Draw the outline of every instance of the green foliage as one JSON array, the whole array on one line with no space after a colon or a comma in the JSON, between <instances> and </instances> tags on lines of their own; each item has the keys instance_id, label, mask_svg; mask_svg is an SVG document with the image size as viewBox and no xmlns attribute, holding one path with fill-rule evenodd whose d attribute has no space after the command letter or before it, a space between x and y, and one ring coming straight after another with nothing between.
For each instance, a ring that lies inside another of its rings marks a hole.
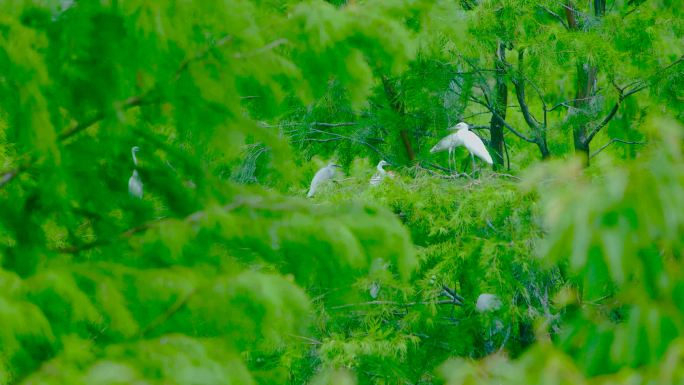
<instances>
[{"instance_id":1,"label":"green foliage","mask_svg":"<svg viewBox=\"0 0 684 385\"><path fill-rule=\"evenodd\" d=\"M573 4L574 27L556 1L282 1L16 1L0 3L0 384L254 384L673 383L682 381L684 286L681 264L684 202L682 68L684 21L678 2L614 2L603 15L587 3ZM428 151L458 121L467 120L488 145L493 138L492 101L502 84L507 106L504 136L507 173L471 169L471 158L463 147L455 151L458 174L444 168L447 154ZM601 147L590 168L570 157L578 127L598 130L597 140L649 141L645 147ZM334 180L323 184L312 199L303 198L315 172L333 160L342 166ZM368 184L379 160L390 160L393 173L375 187ZM132 198L125 188L134 169L145 186L142 199ZM555 160L542 163L530 138L543 138ZM572 100L581 93L579 78L595 73L588 102ZM476 306L481 294L495 295L502 304L488 312ZM132 146L139 146L136 165L131 160Z\"/></svg>"}]
</instances>

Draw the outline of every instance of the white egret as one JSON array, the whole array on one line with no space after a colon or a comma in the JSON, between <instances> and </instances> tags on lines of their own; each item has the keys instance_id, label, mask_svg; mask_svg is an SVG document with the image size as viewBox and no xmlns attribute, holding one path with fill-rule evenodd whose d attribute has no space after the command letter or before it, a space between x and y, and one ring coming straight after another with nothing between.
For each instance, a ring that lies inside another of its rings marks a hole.
<instances>
[{"instance_id":1,"label":"white egret","mask_svg":"<svg viewBox=\"0 0 684 385\"><path fill-rule=\"evenodd\" d=\"M388 174L388 172L384 170L384 168L382 167L389 165L389 163L383 160L381 160L376 167L377 171L371 178L370 181L370 185L373 186L379 185L382 181Z\"/></svg>"},{"instance_id":2,"label":"white egret","mask_svg":"<svg viewBox=\"0 0 684 385\"><path fill-rule=\"evenodd\" d=\"M336 164L331 163L317 171L313 178L311 183L310 188L307 194L307 198L313 197L315 193L317 188L324 182L333 178L335 174L335 168L339 168L340 166Z\"/></svg>"},{"instance_id":3,"label":"white egret","mask_svg":"<svg viewBox=\"0 0 684 385\"><path fill-rule=\"evenodd\" d=\"M370 293L371 298L375 299L377 298L381 288L380 284L376 282L372 282L369 291L369 295Z\"/></svg>"},{"instance_id":4,"label":"white egret","mask_svg":"<svg viewBox=\"0 0 684 385\"><path fill-rule=\"evenodd\" d=\"M470 152L473 163L473 170L474 168L474 157L476 156L491 165L493 161L484 144L478 136L469 130L468 124L464 122L461 122L449 130L456 130L456 133L451 134L444 138L433 147L429 152L432 153L448 150L449 158L449 167L451 167L454 149L459 146L463 146Z\"/></svg>"},{"instance_id":5,"label":"white egret","mask_svg":"<svg viewBox=\"0 0 684 385\"><path fill-rule=\"evenodd\" d=\"M132 175L129 179L128 185L129 193L132 197L141 199L143 195L143 184L139 175L136 168L134 169ZM139 147L135 146L131 149L134 166L138 165L136 154L139 150Z\"/></svg>"},{"instance_id":6,"label":"white egret","mask_svg":"<svg viewBox=\"0 0 684 385\"><path fill-rule=\"evenodd\" d=\"M502 304L500 299L496 295L487 293L482 293L478 298L476 304L476 310L481 313L498 310Z\"/></svg>"}]
</instances>

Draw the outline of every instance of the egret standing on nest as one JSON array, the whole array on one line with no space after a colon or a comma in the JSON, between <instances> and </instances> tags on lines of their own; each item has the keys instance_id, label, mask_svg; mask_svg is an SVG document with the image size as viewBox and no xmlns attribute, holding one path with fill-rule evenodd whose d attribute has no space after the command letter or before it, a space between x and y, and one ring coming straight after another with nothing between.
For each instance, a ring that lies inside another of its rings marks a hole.
<instances>
[{"instance_id":1,"label":"egret standing on nest","mask_svg":"<svg viewBox=\"0 0 684 385\"><path fill-rule=\"evenodd\" d=\"M335 174L335 168L340 168L340 166L336 164L331 163L317 171L312 180L309 191L308 190L307 198L311 198L315 194L316 190L320 184L324 182L333 178Z\"/></svg>"},{"instance_id":2,"label":"egret standing on nest","mask_svg":"<svg viewBox=\"0 0 684 385\"><path fill-rule=\"evenodd\" d=\"M449 135L436 144L429 152L432 153L448 150L449 162L449 167L451 167L454 149L459 146L463 146L470 152L473 164L473 169L474 171L475 164L474 157L476 156L491 165L493 161L484 144L480 138L476 134L469 130L468 124L464 122L461 122L449 130L457 130L457 132Z\"/></svg>"},{"instance_id":3,"label":"egret standing on nest","mask_svg":"<svg viewBox=\"0 0 684 385\"><path fill-rule=\"evenodd\" d=\"M384 170L385 165L386 166L390 164L384 160L381 160L376 167L377 171L371 178L369 182L371 186L375 186L380 184L384 178L388 175L388 172Z\"/></svg>"},{"instance_id":4,"label":"egret standing on nest","mask_svg":"<svg viewBox=\"0 0 684 385\"><path fill-rule=\"evenodd\" d=\"M129 194L133 197L141 199L143 195L143 184L139 175L136 168L134 168L132 175L129 179L128 186ZM134 166L137 167L138 164L136 154L139 150L139 147L135 146L131 149Z\"/></svg>"}]
</instances>

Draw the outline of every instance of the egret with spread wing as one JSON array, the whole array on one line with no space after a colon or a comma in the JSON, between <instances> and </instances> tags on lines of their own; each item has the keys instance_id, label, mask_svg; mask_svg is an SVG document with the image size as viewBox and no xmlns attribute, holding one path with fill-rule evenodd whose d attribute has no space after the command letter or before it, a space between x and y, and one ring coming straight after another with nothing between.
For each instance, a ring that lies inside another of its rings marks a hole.
<instances>
[{"instance_id":1,"label":"egret with spread wing","mask_svg":"<svg viewBox=\"0 0 684 385\"><path fill-rule=\"evenodd\" d=\"M473 170L474 168L474 157L476 156L491 165L493 161L483 142L476 134L469 130L468 124L464 122L460 122L452 129L457 131L456 132L445 137L430 150L431 153L448 150L449 156L449 167L451 167L454 149L459 146L463 146L470 152L473 163Z\"/></svg>"}]
</instances>

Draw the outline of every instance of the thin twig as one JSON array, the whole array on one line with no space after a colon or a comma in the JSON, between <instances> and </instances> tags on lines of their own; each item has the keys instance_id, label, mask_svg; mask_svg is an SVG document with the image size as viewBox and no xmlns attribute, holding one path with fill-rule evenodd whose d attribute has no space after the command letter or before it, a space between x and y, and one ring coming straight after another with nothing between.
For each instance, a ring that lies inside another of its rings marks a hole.
<instances>
[{"instance_id":1,"label":"thin twig","mask_svg":"<svg viewBox=\"0 0 684 385\"><path fill-rule=\"evenodd\" d=\"M646 142L628 141L616 138L612 138L611 140L596 151L590 155L590 159L597 155L612 144L617 142L620 143L632 145L644 145L648 143Z\"/></svg>"},{"instance_id":2,"label":"thin twig","mask_svg":"<svg viewBox=\"0 0 684 385\"><path fill-rule=\"evenodd\" d=\"M171 305L165 312L161 314L147 325L144 329L141 330L140 335L144 337L148 335L151 331L161 325L169 319L175 314L182 309L195 294L198 291L195 287L186 294Z\"/></svg>"},{"instance_id":3,"label":"thin twig","mask_svg":"<svg viewBox=\"0 0 684 385\"><path fill-rule=\"evenodd\" d=\"M317 122L312 122L311 125L329 127L354 126L355 124L356 126L356 122L343 122L335 123Z\"/></svg>"},{"instance_id":4,"label":"thin twig","mask_svg":"<svg viewBox=\"0 0 684 385\"><path fill-rule=\"evenodd\" d=\"M544 6L540 5L537 6L542 9L555 18L560 21L560 22L566 29L570 29L569 28L565 21L563 17Z\"/></svg>"},{"instance_id":5,"label":"thin twig","mask_svg":"<svg viewBox=\"0 0 684 385\"><path fill-rule=\"evenodd\" d=\"M284 38L280 38L262 47L250 52L244 53L237 53L233 54L233 57L238 58L245 58L255 56L262 53L273 49L281 45L288 43L288 40Z\"/></svg>"},{"instance_id":6,"label":"thin twig","mask_svg":"<svg viewBox=\"0 0 684 385\"><path fill-rule=\"evenodd\" d=\"M92 249L96 247L104 246L113 243L118 240L130 238L135 235L162 224L166 220L170 218L158 218L160 219L155 219L129 229L121 233L116 237L108 239L101 239L78 246L61 247L54 250L61 253L70 254L74 254ZM238 197L232 202L222 207L222 211L230 211L247 204L253 203L243 197ZM183 220L188 223L196 223L206 217L206 212L202 210L203 211L197 211L185 217Z\"/></svg>"},{"instance_id":7,"label":"thin twig","mask_svg":"<svg viewBox=\"0 0 684 385\"><path fill-rule=\"evenodd\" d=\"M344 309L346 308L362 306L383 305L392 305L406 307L420 305L448 305L461 306L463 305L454 300L450 299L449 300L427 301L406 302L388 301L379 300L373 301L364 302L341 305L331 307L328 309L335 310Z\"/></svg>"},{"instance_id":8,"label":"thin twig","mask_svg":"<svg viewBox=\"0 0 684 385\"><path fill-rule=\"evenodd\" d=\"M180 64L178 69L175 71L173 79L177 80L184 71L188 68L190 64L203 58L213 49L224 45L232 40L232 35L225 35L214 44L197 53L191 57L185 60Z\"/></svg>"},{"instance_id":9,"label":"thin twig","mask_svg":"<svg viewBox=\"0 0 684 385\"><path fill-rule=\"evenodd\" d=\"M519 181L522 180L521 178L514 175L503 173L493 173L489 175L500 177L505 177L517 180Z\"/></svg>"},{"instance_id":10,"label":"thin twig","mask_svg":"<svg viewBox=\"0 0 684 385\"><path fill-rule=\"evenodd\" d=\"M58 140L63 141L85 130L107 117L106 113L101 111L86 121L78 123L58 135ZM30 155L26 155L28 159L18 167L2 172L0 179L0 188L11 182L21 173L32 167L38 160ZM226 35L211 47L206 49L189 59L182 62L176 71L172 80L173 81L177 80L182 72L188 68L189 64L204 57L213 48L223 45L232 39L230 35ZM153 101L146 98L158 87L154 87L143 94L133 96L114 104L117 107L124 110Z\"/></svg>"}]
</instances>

